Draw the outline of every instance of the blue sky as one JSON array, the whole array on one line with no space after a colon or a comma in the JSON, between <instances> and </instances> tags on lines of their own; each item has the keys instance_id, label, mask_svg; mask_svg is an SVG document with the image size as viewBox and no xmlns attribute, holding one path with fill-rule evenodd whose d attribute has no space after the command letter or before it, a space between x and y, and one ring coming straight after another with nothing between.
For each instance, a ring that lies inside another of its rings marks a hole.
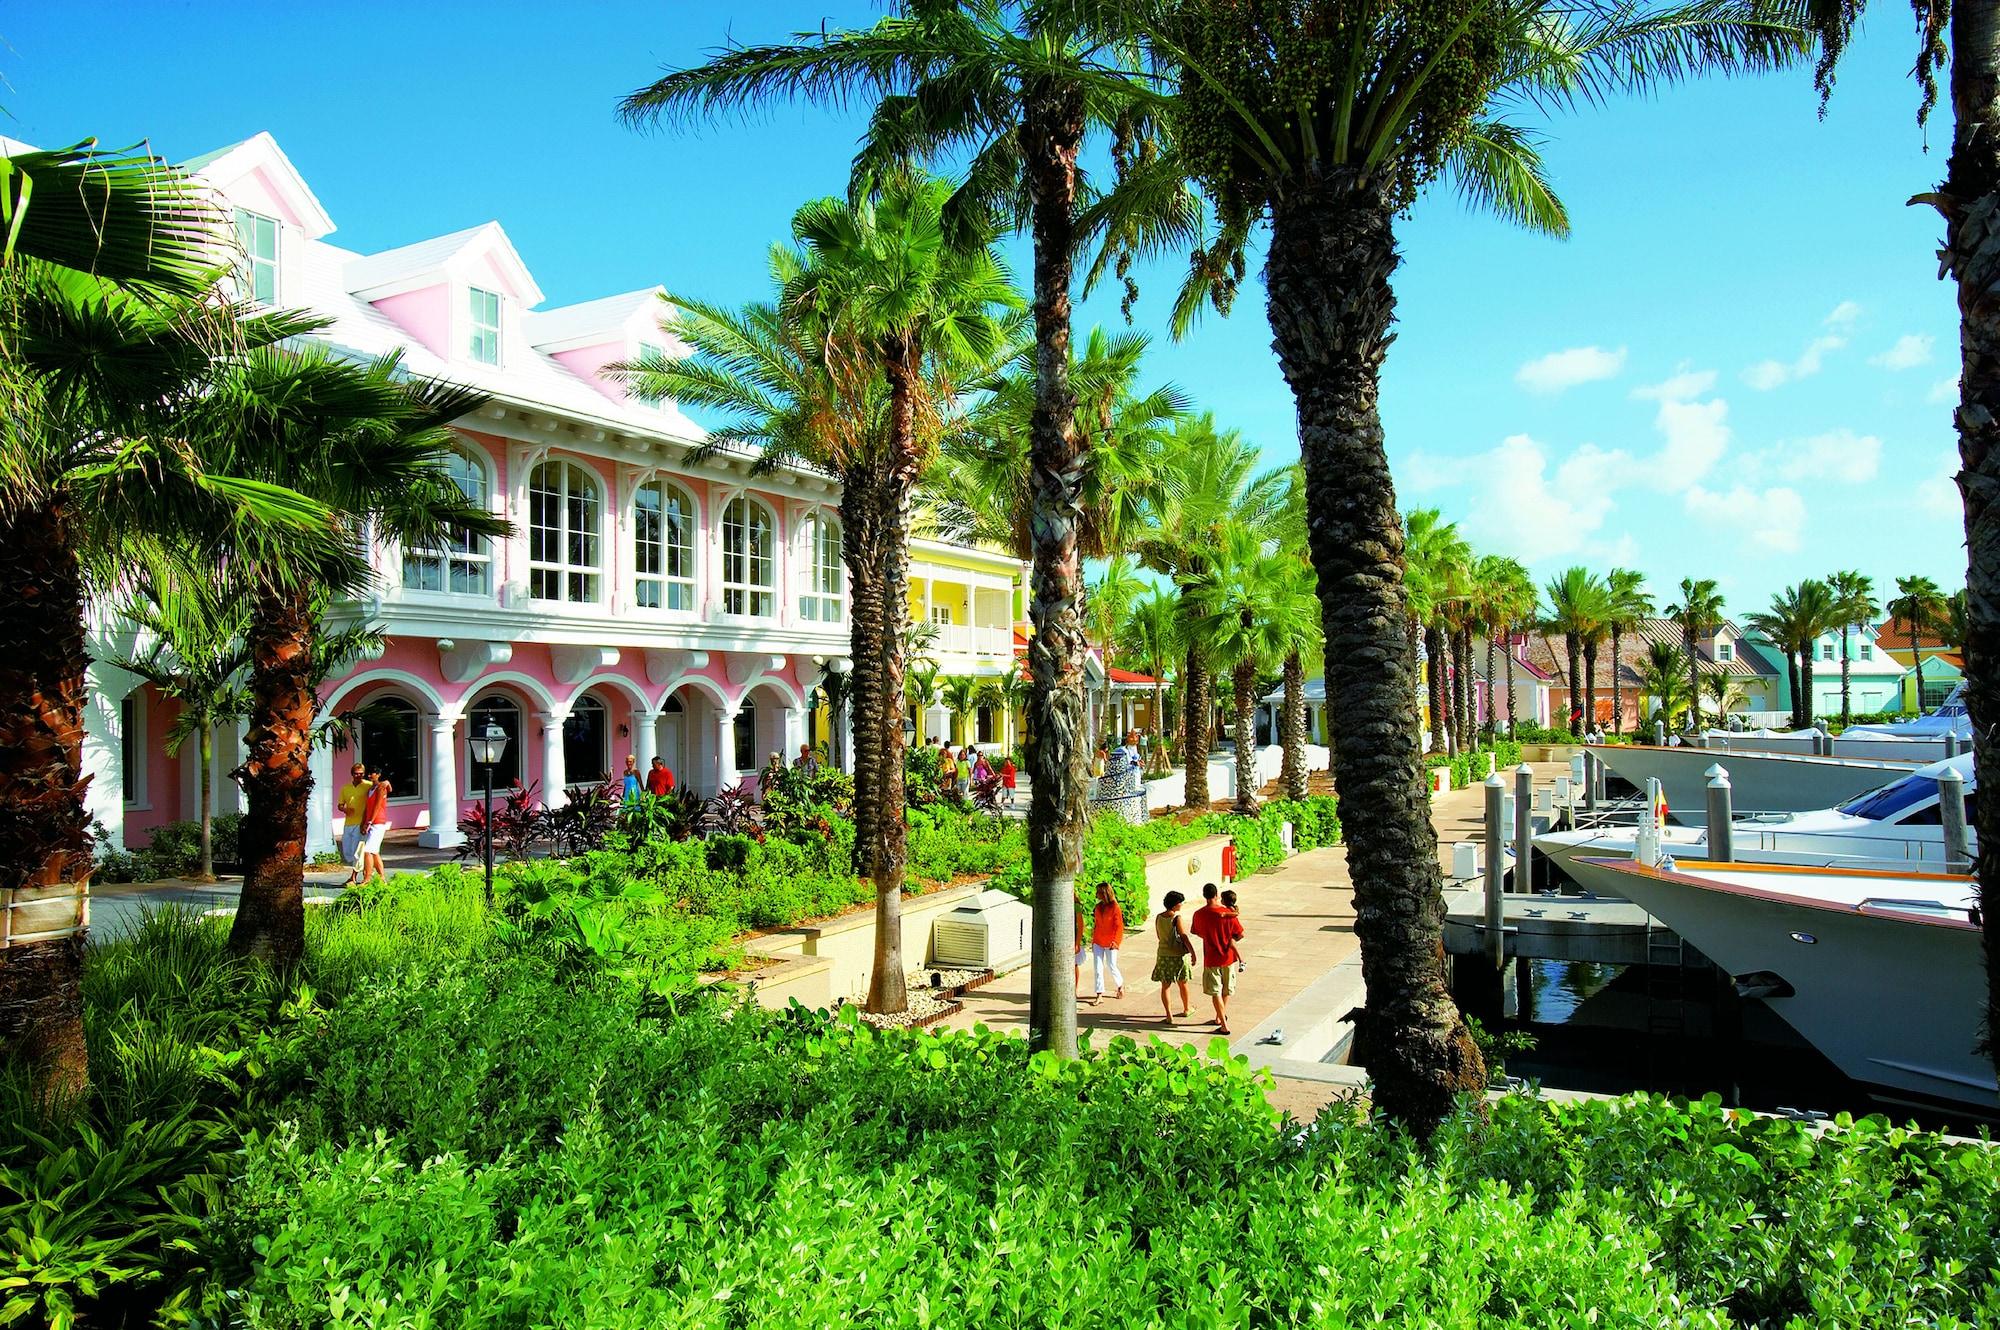
<instances>
[{"instance_id":1,"label":"blue sky","mask_svg":"<svg viewBox=\"0 0 2000 1330\"><path fill-rule=\"evenodd\" d=\"M1796 579L1855 566L1887 588L1898 574L1922 572L1953 588L1964 578L1949 409L1957 359L1952 290L1935 279L1936 216L1904 203L1943 173L1949 126L1917 130L1907 15L1876 5L1822 121L1808 72L1687 87L1549 122L1546 155L1576 228L1566 243L1515 233L1439 191L1400 225L1399 333L1384 377L1383 410L1402 503L1441 506L1483 549L1521 556L1542 579L1572 562L1638 567L1665 600L1681 576L1716 576L1739 613ZM634 133L614 118L617 97L731 35L754 42L804 27L868 21L881 11L865 0L764 3L323 5L75 1L10 7L0 19L0 95L14 136L40 143L147 140L175 159L271 130L335 217L334 242L373 251L498 217L554 306L654 283L728 301L762 293L764 252L802 199L841 188L859 117L790 106L691 135ZM1174 265L1144 273L1138 324L1156 332L1152 368L1281 460L1297 455L1291 402L1271 355L1260 286L1248 285L1231 319L1210 318L1179 346L1163 333ZM1085 304L1078 323L1118 321L1115 297Z\"/></svg>"}]
</instances>

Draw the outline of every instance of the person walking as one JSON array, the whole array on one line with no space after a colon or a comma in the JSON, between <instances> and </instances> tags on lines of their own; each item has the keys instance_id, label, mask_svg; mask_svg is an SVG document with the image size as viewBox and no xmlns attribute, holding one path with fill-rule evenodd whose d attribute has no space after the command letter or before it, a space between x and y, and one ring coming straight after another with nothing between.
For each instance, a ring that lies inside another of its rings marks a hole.
<instances>
[{"instance_id":1,"label":"person walking","mask_svg":"<svg viewBox=\"0 0 2000 1330\"><path fill-rule=\"evenodd\" d=\"M977 751L968 745L961 748L958 761L958 786L961 796L968 796L973 778L973 765Z\"/></svg>"},{"instance_id":2,"label":"person walking","mask_svg":"<svg viewBox=\"0 0 2000 1330\"><path fill-rule=\"evenodd\" d=\"M820 761L817 755L809 744L801 744L798 756L793 764L795 769L800 770L809 775L816 774L820 766Z\"/></svg>"},{"instance_id":3,"label":"person walking","mask_svg":"<svg viewBox=\"0 0 2000 1330\"><path fill-rule=\"evenodd\" d=\"M1218 889L1213 883L1204 886L1203 894L1206 904L1194 914L1189 930L1202 944L1202 985L1204 993L1211 998L1216 1015L1217 1033L1226 1036L1231 1033L1227 1021L1227 1006L1234 987L1235 964L1241 958L1235 943L1245 936L1240 920L1235 913L1217 903Z\"/></svg>"},{"instance_id":4,"label":"person walking","mask_svg":"<svg viewBox=\"0 0 2000 1330\"><path fill-rule=\"evenodd\" d=\"M1097 899L1093 914L1091 935L1094 989L1093 1003L1102 999L1107 974L1115 988L1115 998L1123 999L1125 986L1117 955L1125 932L1125 922L1120 908L1108 882L1099 882L1097 889Z\"/></svg>"},{"instance_id":5,"label":"person walking","mask_svg":"<svg viewBox=\"0 0 2000 1330\"><path fill-rule=\"evenodd\" d=\"M624 771L621 784L621 797L624 804L636 803L642 792L642 784L635 755L628 754L625 760Z\"/></svg>"},{"instance_id":6,"label":"person walking","mask_svg":"<svg viewBox=\"0 0 2000 1330\"><path fill-rule=\"evenodd\" d=\"M947 746L941 749L939 770L940 784L943 790L948 792L956 789L957 779L957 763L952 750Z\"/></svg>"},{"instance_id":7,"label":"person walking","mask_svg":"<svg viewBox=\"0 0 2000 1330\"><path fill-rule=\"evenodd\" d=\"M1189 979L1194 942L1187 932L1179 912L1186 899L1180 891L1169 891L1163 900L1163 909L1153 918L1158 952L1151 976L1160 985L1159 994L1167 1023L1171 1025L1176 1015L1169 1001L1169 989L1178 984L1180 1003L1179 1017L1190 1017Z\"/></svg>"},{"instance_id":8,"label":"person walking","mask_svg":"<svg viewBox=\"0 0 2000 1330\"><path fill-rule=\"evenodd\" d=\"M350 781L337 792L336 804L344 819L340 844L342 861L350 867L350 873L343 886L352 886L358 881L362 866L360 854L364 838L363 817L370 787L364 763L355 762L350 769Z\"/></svg>"},{"instance_id":9,"label":"person walking","mask_svg":"<svg viewBox=\"0 0 2000 1330\"><path fill-rule=\"evenodd\" d=\"M378 771L369 774L371 786L364 805L363 817L364 837L361 852L362 871L360 881L364 884L372 880L386 880L381 853L388 826L387 804L392 791L392 783Z\"/></svg>"},{"instance_id":10,"label":"person walking","mask_svg":"<svg viewBox=\"0 0 2000 1330\"><path fill-rule=\"evenodd\" d=\"M1104 776L1107 765L1107 752L1101 744L1096 750L1093 758L1090 773L1093 779L1100 779Z\"/></svg>"},{"instance_id":11,"label":"person walking","mask_svg":"<svg viewBox=\"0 0 2000 1330\"><path fill-rule=\"evenodd\" d=\"M1018 771L1011 754L1004 757L999 773L1001 782L1001 793L1003 806L1009 809L1014 808L1018 776Z\"/></svg>"},{"instance_id":12,"label":"person walking","mask_svg":"<svg viewBox=\"0 0 2000 1330\"><path fill-rule=\"evenodd\" d=\"M662 757L654 756L646 781L648 793L657 797L665 796L673 790L676 780Z\"/></svg>"},{"instance_id":13,"label":"person walking","mask_svg":"<svg viewBox=\"0 0 2000 1330\"><path fill-rule=\"evenodd\" d=\"M975 752L974 762L971 776L973 783L982 783L991 779L993 772L987 756L982 752Z\"/></svg>"}]
</instances>

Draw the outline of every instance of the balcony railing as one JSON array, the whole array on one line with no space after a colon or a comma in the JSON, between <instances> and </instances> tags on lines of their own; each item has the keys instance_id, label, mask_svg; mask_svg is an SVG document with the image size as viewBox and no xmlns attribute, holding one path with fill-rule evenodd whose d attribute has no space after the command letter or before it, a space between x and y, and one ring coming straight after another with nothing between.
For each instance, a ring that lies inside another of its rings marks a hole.
<instances>
[{"instance_id":1,"label":"balcony railing","mask_svg":"<svg viewBox=\"0 0 2000 1330\"><path fill-rule=\"evenodd\" d=\"M986 656L1004 656L1011 653L1011 629L982 626L962 625L939 625L934 648L941 653Z\"/></svg>"}]
</instances>

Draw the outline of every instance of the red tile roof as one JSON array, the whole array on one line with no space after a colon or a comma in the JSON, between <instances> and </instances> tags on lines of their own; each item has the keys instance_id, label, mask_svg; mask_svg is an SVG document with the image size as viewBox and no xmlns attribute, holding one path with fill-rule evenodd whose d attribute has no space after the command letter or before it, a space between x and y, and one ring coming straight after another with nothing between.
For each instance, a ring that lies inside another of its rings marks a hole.
<instances>
[{"instance_id":1,"label":"red tile roof","mask_svg":"<svg viewBox=\"0 0 2000 1330\"><path fill-rule=\"evenodd\" d=\"M1886 650L1908 650L1910 642L1908 630L1902 620L1892 618L1884 623L1879 630L1876 639L1876 644ZM1919 648L1940 648L1949 645L1940 637L1927 633L1918 635L1917 641Z\"/></svg>"}]
</instances>

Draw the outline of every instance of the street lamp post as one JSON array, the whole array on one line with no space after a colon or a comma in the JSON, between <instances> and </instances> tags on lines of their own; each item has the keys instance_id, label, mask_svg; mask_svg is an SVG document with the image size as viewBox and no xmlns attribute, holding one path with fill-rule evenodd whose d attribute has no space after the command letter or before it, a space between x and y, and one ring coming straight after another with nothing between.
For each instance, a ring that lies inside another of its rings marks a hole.
<instances>
[{"instance_id":1,"label":"street lamp post","mask_svg":"<svg viewBox=\"0 0 2000 1330\"><path fill-rule=\"evenodd\" d=\"M485 781L483 837L485 900L489 910L493 904L494 830L492 819L493 807L493 771L503 757L508 743L507 733L490 718L482 734L469 740L472 760L485 769Z\"/></svg>"}]
</instances>

